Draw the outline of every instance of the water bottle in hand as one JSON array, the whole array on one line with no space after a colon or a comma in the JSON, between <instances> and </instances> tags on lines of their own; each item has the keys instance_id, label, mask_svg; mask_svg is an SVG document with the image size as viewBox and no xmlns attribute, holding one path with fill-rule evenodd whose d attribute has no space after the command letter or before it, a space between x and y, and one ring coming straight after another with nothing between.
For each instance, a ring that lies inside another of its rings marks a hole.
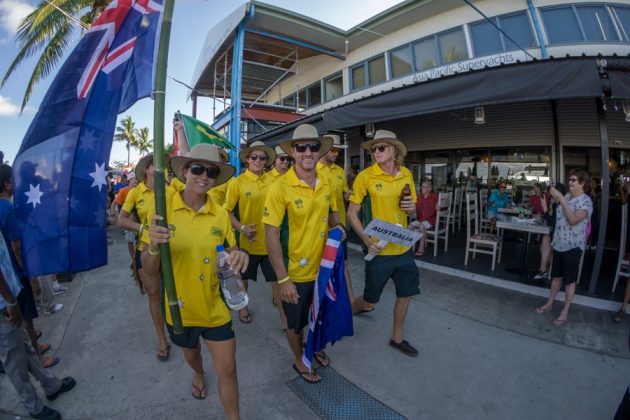
<instances>
[{"instance_id":1,"label":"water bottle in hand","mask_svg":"<svg viewBox=\"0 0 630 420\"><path fill-rule=\"evenodd\" d=\"M248 296L243 284L240 273L234 271L229 267L228 260L229 255L225 250L223 245L216 245L217 254L216 265L217 274L221 284L222 291L228 307L234 310L240 310L248 305Z\"/></svg>"}]
</instances>

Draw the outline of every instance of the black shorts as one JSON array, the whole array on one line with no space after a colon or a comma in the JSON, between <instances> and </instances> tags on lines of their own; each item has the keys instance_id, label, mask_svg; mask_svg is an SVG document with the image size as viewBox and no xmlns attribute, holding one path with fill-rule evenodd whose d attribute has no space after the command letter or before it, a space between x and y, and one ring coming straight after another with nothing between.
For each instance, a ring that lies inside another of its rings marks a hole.
<instances>
[{"instance_id":1,"label":"black shorts","mask_svg":"<svg viewBox=\"0 0 630 420\"><path fill-rule=\"evenodd\" d=\"M268 255L249 255L249 261L248 266L245 272L241 277L245 280L252 280L256 281L258 272L258 266L260 266L264 275L266 282L274 282L278 280L269 259Z\"/></svg>"},{"instance_id":2,"label":"black shorts","mask_svg":"<svg viewBox=\"0 0 630 420\"><path fill-rule=\"evenodd\" d=\"M386 256L376 256L370 261L365 261L365 285L363 297L366 302L372 304L378 303L383 290L390 277L393 279L395 285L397 297L410 297L420 293L419 282L419 273L414 261L413 250L411 249L402 255Z\"/></svg>"},{"instance_id":3,"label":"black shorts","mask_svg":"<svg viewBox=\"0 0 630 420\"><path fill-rule=\"evenodd\" d=\"M348 261L348 240L346 237L346 240L342 242L342 244L344 252L344 261Z\"/></svg>"},{"instance_id":4,"label":"black shorts","mask_svg":"<svg viewBox=\"0 0 630 420\"><path fill-rule=\"evenodd\" d=\"M564 286L576 282L579 270L579 265L582 254L583 251L579 248L574 248L564 252L553 250L553 258L551 270L551 279L555 278L562 277Z\"/></svg>"},{"instance_id":5,"label":"black shorts","mask_svg":"<svg viewBox=\"0 0 630 420\"><path fill-rule=\"evenodd\" d=\"M141 256L142 252L136 248L135 254L135 258L136 268L138 270L142 269L142 267ZM148 246L147 244L146 246Z\"/></svg>"},{"instance_id":6,"label":"black shorts","mask_svg":"<svg viewBox=\"0 0 630 420\"><path fill-rule=\"evenodd\" d=\"M22 319L26 321L30 321L38 317L37 307L30 282L27 277L21 277L20 280L22 287L22 289L18 295L16 300L20 309Z\"/></svg>"},{"instance_id":7,"label":"black shorts","mask_svg":"<svg viewBox=\"0 0 630 420\"><path fill-rule=\"evenodd\" d=\"M296 287L299 297L297 305L282 301L284 311L287 319L287 327L292 330L298 335L304 327L308 325L308 317L309 311L313 298L315 281L309 281L311 282L294 283Z\"/></svg>"},{"instance_id":8,"label":"black shorts","mask_svg":"<svg viewBox=\"0 0 630 420\"><path fill-rule=\"evenodd\" d=\"M235 338L232 322L230 321L222 326L214 327L183 327L183 334L175 334L172 325L166 324L169 335L172 342L179 347L190 348L192 349L197 348L200 336L207 341L226 341Z\"/></svg>"}]
</instances>

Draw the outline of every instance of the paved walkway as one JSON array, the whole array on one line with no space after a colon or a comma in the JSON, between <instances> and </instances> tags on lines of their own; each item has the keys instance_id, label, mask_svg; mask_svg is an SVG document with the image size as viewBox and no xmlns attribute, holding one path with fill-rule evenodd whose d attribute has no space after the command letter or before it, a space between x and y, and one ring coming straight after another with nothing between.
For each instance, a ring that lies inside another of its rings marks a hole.
<instances>
[{"instance_id":1,"label":"paved walkway","mask_svg":"<svg viewBox=\"0 0 630 420\"><path fill-rule=\"evenodd\" d=\"M576 306L567 325L559 329L551 324L552 315L535 315L532 310L543 299L421 269L423 295L412 299L405 337L421 351L417 359L408 358L387 346L392 323L393 287L388 285L375 312L355 318L355 337L342 340L329 350L335 371L360 388L408 418L417 419L567 419L610 419L627 385L630 368L628 337L630 319L617 326L611 323L609 312ZM67 306L60 313L35 321L62 362L53 369L58 376L74 375L78 387L50 404L67 418L173 419L223 418L217 395L216 379L207 350L203 350L207 373L208 399L195 401L190 394L191 372L177 348L168 362L159 362L155 356L157 344L148 315L146 297L140 295L129 276L127 251L119 230L110 229L109 265L76 276L59 300ZM253 323L248 326L235 321L242 419L308 419L317 417L285 384L297 376L291 368L291 358L267 285L263 281L250 286ZM26 415L5 375L0 375L0 419ZM361 291L364 281L361 254L350 250L351 270L355 291Z\"/></svg>"}]
</instances>

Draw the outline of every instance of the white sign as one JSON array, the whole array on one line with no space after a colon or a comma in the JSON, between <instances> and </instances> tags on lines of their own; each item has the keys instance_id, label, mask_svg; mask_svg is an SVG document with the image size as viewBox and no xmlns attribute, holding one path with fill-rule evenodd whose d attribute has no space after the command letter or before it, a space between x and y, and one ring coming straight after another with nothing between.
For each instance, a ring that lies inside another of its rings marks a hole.
<instances>
[{"instance_id":1,"label":"white sign","mask_svg":"<svg viewBox=\"0 0 630 420\"><path fill-rule=\"evenodd\" d=\"M421 236L420 232L410 230L397 225L388 223L378 219L373 219L364 230L365 234L388 242L395 243L402 246L409 247L413 246L420 238Z\"/></svg>"}]
</instances>

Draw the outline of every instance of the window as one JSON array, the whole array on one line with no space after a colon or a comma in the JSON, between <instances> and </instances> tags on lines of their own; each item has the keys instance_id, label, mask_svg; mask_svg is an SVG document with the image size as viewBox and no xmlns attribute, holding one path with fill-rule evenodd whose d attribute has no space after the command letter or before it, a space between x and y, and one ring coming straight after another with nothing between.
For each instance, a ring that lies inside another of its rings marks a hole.
<instances>
[{"instance_id":1,"label":"window","mask_svg":"<svg viewBox=\"0 0 630 420\"><path fill-rule=\"evenodd\" d=\"M307 88L308 96L308 107L316 106L317 105L321 104L322 100L321 91L321 83L317 83Z\"/></svg>"},{"instance_id":2,"label":"window","mask_svg":"<svg viewBox=\"0 0 630 420\"><path fill-rule=\"evenodd\" d=\"M408 74L412 72L412 61L411 50L408 44L405 46L397 49L390 52L391 72L392 77L397 77L402 76Z\"/></svg>"},{"instance_id":3,"label":"window","mask_svg":"<svg viewBox=\"0 0 630 420\"><path fill-rule=\"evenodd\" d=\"M587 41L618 41L618 38L608 12L604 6L575 6Z\"/></svg>"},{"instance_id":4,"label":"window","mask_svg":"<svg viewBox=\"0 0 630 420\"><path fill-rule=\"evenodd\" d=\"M630 41L630 8L624 7L620 7L616 6L612 9L612 13L621 33L623 40L627 42Z\"/></svg>"},{"instance_id":5,"label":"window","mask_svg":"<svg viewBox=\"0 0 630 420\"><path fill-rule=\"evenodd\" d=\"M500 27L505 34L501 33L494 25L487 21L483 21L475 23L470 26L472 40L475 56L480 56L489 55L521 48L529 48L536 45L527 14L525 12L511 15L492 18L493 22ZM515 44L508 39L511 38L517 43Z\"/></svg>"},{"instance_id":6,"label":"window","mask_svg":"<svg viewBox=\"0 0 630 420\"><path fill-rule=\"evenodd\" d=\"M296 100L295 94L293 94L284 98L283 97L282 104L283 106L294 107L295 107L295 98Z\"/></svg>"},{"instance_id":7,"label":"window","mask_svg":"<svg viewBox=\"0 0 630 420\"><path fill-rule=\"evenodd\" d=\"M386 79L385 59L384 55L368 61L369 85L377 84L385 81Z\"/></svg>"},{"instance_id":8,"label":"window","mask_svg":"<svg viewBox=\"0 0 630 420\"><path fill-rule=\"evenodd\" d=\"M508 38L502 35L504 39L505 47L506 52L521 47L526 49L537 45L531 29L531 25L527 13L520 13L513 15L499 17L500 28L519 45L514 45Z\"/></svg>"},{"instance_id":9,"label":"window","mask_svg":"<svg viewBox=\"0 0 630 420\"><path fill-rule=\"evenodd\" d=\"M501 34L492 24L486 21L484 21L471 25L470 28L471 35L474 51L476 56L482 56L494 54L503 51L503 45L501 41Z\"/></svg>"},{"instance_id":10,"label":"window","mask_svg":"<svg viewBox=\"0 0 630 420\"><path fill-rule=\"evenodd\" d=\"M463 30L461 28L444 33L438 35L438 39L441 56L441 64L446 64L469 58L465 36Z\"/></svg>"},{"instance_id":11,"label":"window","mask_svg":"<svg viewBox=\"0 0 630 420\"><path fill-rule=\"evenodd\" d=\"M343 96L343 83L342 74L337 75L332 77L325 80L325 101L329 101Z\"/></svg>"},{"instance_id":12,"label":"window","mask_svg":"<svg viewBox=\"0 0 630 420\"><path fill-rule=\"evenodd\" d=\"M576 42L583 41L582 35L577 17L572 7L567 7L540 10L544 21L545 27L550 43Z\"/></svg>"},{"instance_id":13,"label":"window","mask_svg":"<svg viewBox=\"0 0 630 420\"><path fill-rule=\"evenodd\" d=\"M307 106L307 93L305 89L302 89L298 91L298 109L305 109Z\"/></svg>"},{"instance_id":14,"label":"window","mask_svg":"<svg viewBox=\"0 0 630 420\"><path fill-rule=\"evenodd\" d=\"M413 49L415 60L415 69L418 71L434 67L438 65L437 51L435 39L434 37L428 39L417 42L413 44Z\"/></svg>"},{"instance_id":15,"label":"window","mask_svg":"<svg viewBox=\"0 0 630 420\"><path fill-rule=\"evenodd\" d=\"M352 76L352 90L360 89L366 85L365 71L365 67L362 63L361 65L356 67L352 68L351 72Z\"/></svg>"},{"instance_id":16,"label":"window","mask_svg":"<svg viewBox=\"0 0 630 420\"><path fill-rule=\"evenodd\" d=\"M590 5L573 6L545 9L541 10L550 43L561 43L590 41L597 42L615 42L619 40L609 13L605 6Z\"/></svg>"}]
</instances>

